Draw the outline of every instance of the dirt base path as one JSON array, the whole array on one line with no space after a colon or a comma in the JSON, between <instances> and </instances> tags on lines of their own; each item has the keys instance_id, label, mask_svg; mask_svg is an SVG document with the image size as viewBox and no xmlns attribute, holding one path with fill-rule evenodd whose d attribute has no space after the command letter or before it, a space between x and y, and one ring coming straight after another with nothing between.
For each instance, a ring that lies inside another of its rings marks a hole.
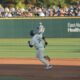
<instances>
[{"instance_id":1,"label":"dirt base path","mask_svg":"<svg viewBox=\"0 0 80 80\"><path fill-rule=\"evenodd\" d=\"M38 65L42 64L38 59L30 58L0 58L0 64L38 64ZM51 62L50 63L54 65L69 65L80 66L80 59L79 58L77 59L78 58L73 59L75 58L71 59L67 59L63 58L65 59L51 59Z\"/></svg>"},{"instance_id":2,"label":"dirt base path","mask_svg":"<svg viewBox=\"0 0 80 80\"><path fill-rule=\"evenodd\" d=\"M49 70L47 70L46 71L45 66L42 65L37 59L33 59L19 58L8 58L4 59L6 58L1 58L0 61L0 80L80 80L80 59L52 59L50 63L53 64L53 68Z\"/></svg>"}]
</instances>

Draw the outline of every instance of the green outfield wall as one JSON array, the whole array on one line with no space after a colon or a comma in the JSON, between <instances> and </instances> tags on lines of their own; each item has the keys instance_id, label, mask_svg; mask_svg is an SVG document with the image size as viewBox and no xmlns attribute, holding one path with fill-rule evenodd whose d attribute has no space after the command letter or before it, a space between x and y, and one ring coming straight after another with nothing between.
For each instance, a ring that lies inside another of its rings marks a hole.
<instances>
[{"instance_id":1,"label":"green outfield wall","mask_svg":"<svg viewBox=\"0 0 80 80\"><path fill-rule=\"evenodd\" d=\"M30 30L35 30L38 25L39 27L39 22L42 22L46 29L45 33L46 37L59 37L63 38L61 37L67 37L65 38L70 37L68 38L72 37L76 37L74 38L78 37L76 38L80 37L80 18L78 17L52 17L54 18L50 17L52 18L1 18L0 21L0 38L23 38L30 37L29 34Z\"/></svg>"}]
</instances>

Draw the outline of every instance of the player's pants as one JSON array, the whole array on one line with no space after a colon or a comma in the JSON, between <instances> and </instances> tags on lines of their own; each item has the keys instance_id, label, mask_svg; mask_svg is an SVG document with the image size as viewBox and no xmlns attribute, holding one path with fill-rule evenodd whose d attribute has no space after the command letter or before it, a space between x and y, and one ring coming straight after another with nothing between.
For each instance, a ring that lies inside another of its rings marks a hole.
<instances>
[{"instance_id":1,"label":"player's pants","mask_svg":"<svg viewBox=\"0 0 80 80\"><path fill-rule=\"evenodd\" d=\"M49 66L49 65L48 61L44 58L44 49L37 49L39 50L35 50L37 51L36 56L44 65Z\"/></svg>"}]
</instances>

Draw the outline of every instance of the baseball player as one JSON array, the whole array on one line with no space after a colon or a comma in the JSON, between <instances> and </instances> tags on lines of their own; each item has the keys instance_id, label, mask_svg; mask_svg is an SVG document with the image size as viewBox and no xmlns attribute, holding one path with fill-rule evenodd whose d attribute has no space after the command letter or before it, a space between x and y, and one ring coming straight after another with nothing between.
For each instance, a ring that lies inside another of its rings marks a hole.
<instances>
[{"instance_id":1,"label":"baseball player","mask_svg":"<svg viewBox=\"0 0 80 80\"><path fill-rule=\"evenodd\" d=\"M36 50L36 56L45 66L46 64L46 69L51 69L52 68L52 64L51 66L50 64L44 57L44 45L45 43L42 38L42 34L38 34L38 33L35 34L33 30L30 32L31 37L32 37L31 41L28 41L29 47L33 47L34 46Z\"/></svg>"},{"instance_id":2,"label":"baseball player","mask_svg":"<svg viewBox=\"0 0 80 80\"><path fill-rule=\"evenodd\" d=\"M40 22L38 27L37 28L37 33L42 35L42 37L45 43L44 47L46 47L47 44L48 46L48 44L44 36L45 28L42 23L43 22ZM49 61L51 60L49 56L45 55L47 56L44 56L45 59Z\"/></svg>"}]
</instances>

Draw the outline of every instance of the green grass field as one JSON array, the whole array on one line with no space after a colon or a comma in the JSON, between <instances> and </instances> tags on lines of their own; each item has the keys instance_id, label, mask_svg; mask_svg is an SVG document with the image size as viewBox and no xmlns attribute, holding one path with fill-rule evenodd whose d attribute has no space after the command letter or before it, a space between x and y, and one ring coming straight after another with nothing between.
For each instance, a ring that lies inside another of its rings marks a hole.
<instances>
[{"instance_id":1,"label":"green grass field","mask_svg":"<svg viewBox=\"0 0 80 80\"><path fill-rule=\"evenodd\" d=\"M52 58L80 58L80 38L48 38L47 41L48 41L48 45L45 50L45 55L48 55ZM35 57L35 49L33 48L29 48L27 42L29 39L25 39L27 38L23 39L0 39L0 58L31 58Z\"/></svg>"}]
</instances>

